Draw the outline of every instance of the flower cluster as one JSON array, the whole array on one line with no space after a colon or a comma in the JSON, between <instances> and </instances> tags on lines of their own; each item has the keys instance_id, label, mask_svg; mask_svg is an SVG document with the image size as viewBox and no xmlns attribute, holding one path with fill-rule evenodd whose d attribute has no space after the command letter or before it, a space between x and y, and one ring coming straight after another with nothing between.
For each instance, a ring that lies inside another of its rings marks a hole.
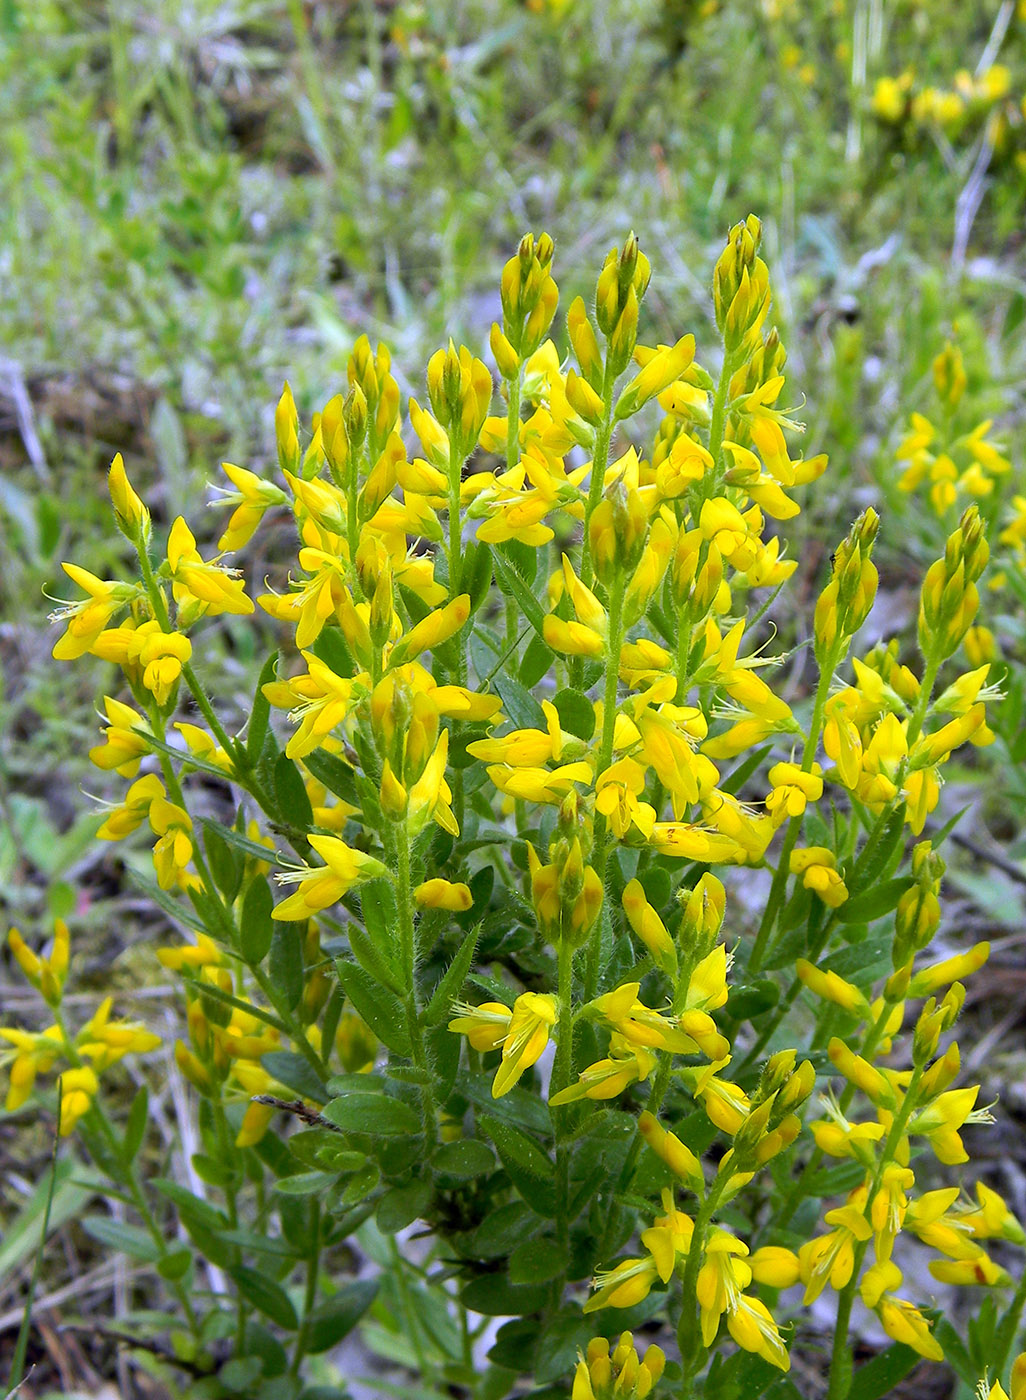
<instances>
[{"instance_id":1,"label":"flower cluster","mask_svg":"<svg viewBox=\"0 0 1026 1400\"><path fill-rule=\"evenodd\" d=\"M70 958L70 933L65 921L57 919L49 955L40 956L29 947L18 930L9 930L8 945L27 981L37 989L55 1018L53 1024L38 1032L15 1028L0 1028L0 1039L11 1048L0 1054L0 1063L8 1067L9 1085L5 1106L7 1112L15 1112L27 1102L36 1088L37 1076L50 1074L57 1068L60 1134L68 1137L93 1106L103 1073L127 1055L148 1053L158 1047L161 1039L136 1021L111 1019L113 997L105 997L91 1017L72 1034L63 1015L62 1002Z\"/></svg>"},{"instance_id":2,"label":"flower cluster","mask_svg":"<svg viewBox=\"0 0 1026 1400\"><path fill-rule=\"evenodd\" d=\"M986 948L918 967L940 923L941 854L923 834L951 754L988 741L989 663L977 589L989 556L984 519L971 501L923 582L915 637L854 654L876 594L877 511L867 508L838 546L810 619L814 685L782 684L762 616L795 570L781 532L828 463L801 452L757 218L732 227L712 279L722 358L706 370L692 335L649 345L638 338L652 268L633 233L604 259L590 304L574 299L560 340L552 239L527 234L503 270L488 364L452 341L428 361L425 394L404 406L387 347L359 338L342 388L305 422L287 385L274 413L279 481L227 463L229 518L213 555L176 519L163 540L118 457L108 479L117 523L137 559L119 580L64 566L86 596L62 609L58 657L99 656L119 666L124 690L107 696L94 763L126 784L99 836L120 841L149 826L158 899L194 936L159 958L185 984L186 1026L174 1058L203 1105L200 1117L232 1229L224 1248L243 1296L255 1288L240 1255L239 1183L259 1183L256 1202L315 1194L334 1242L376 1210L381 1229L424 1220L444 1241L446 1280L459 1273L466 1305L510 1316L527 1295L538 1318L520 1320L525 1357L579 1279L595 1275L586 1313L665 1298L688 1387L723 1341L787 1370L790 1332L765 1291L803 1281L810 1302L829 1284L839 1292L834 1395L856 1287L892 1336L931 1356L940 1344L900 1287L893 1240L904 1229L937 1250L936 1277L1000 1288L1008 1278L985 1241L1021 1244L1021 1228L986 1184L971 1205L947 1188L915 1195L914 1151L928 1146L943 1165L965 1161L962 1127L984 1120L947 1036ZM250 619L258 609L275 624L282 651L264 667L244 722L230 734L193 665L193 635L223 614ZM106 1011L78 1034L13 1032L12 1104L26 1103L35 1073L67 1057L65 1126L87 1111L113 1034ZM764 1225L784 1232L803 1196L805 1172L775 1221L762 1221L759 1177L826 1154L851 1162L861 1181L824 1210L825 1234L767 1244ZM658 1347L639 1359L628 1333L614 1347L594 1340L574 1374L574 1400L650 1395L664 1371ZM956 439L948 417L907 459L935 487L950 480L930 448L969 455L937 509L983 490L1004 460L983 426ZM294 566L254 599L227 555L244 549L268 511L292 518L298 540ZM10 945L47 1004L57 1007L68 963L65 934L46 960ZM838 928L888 921L891 973L860 957L869 940L841 941ZM937 390L955 413L961 364L953 350L937 361ZM507 1282L495 1268L495 1237L523 1207ZM758 888L758 928L726 888L739 871ZM267 1128L282 1108L313 1125L281 1142ZM305 1335L316 1329L317 1266L308 1269ZM801 1133L818 1074L826 1116ZM122 1025L120 1045L148 1049L145 1032ZM267 1315L288 1321L296 1311L284 1291ZM908 1034L906 1005L925 999Z\"/></svg>"}]
</instances>

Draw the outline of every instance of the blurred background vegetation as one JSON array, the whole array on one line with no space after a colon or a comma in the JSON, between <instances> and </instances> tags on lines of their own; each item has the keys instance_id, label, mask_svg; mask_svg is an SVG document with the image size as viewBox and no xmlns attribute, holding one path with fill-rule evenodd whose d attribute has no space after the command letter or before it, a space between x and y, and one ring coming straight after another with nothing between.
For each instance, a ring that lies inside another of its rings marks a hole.
<instances>
[{"instance_id":1,"label":"blurred background vegetation","mask_svg":"<svg viewBox=\"0 0 1026 1400\"><path fill-rule=\"evenodd\" d=\"M116 577L121 543L111 528L104 473L117 450L161 522L185 511L208 543L223 517L197 510L224 457L259 471L273 467L273 405L288 376L305 420L340 388L355 337L386 340L404 393L419 393L425 358L450 335L486 355L502 263L526 229L552 233L563 306L590 289L605 252L635 227L654 270L640 337L649 344L695 331L700 355L712 342L711 268L729 225L752 211L761 216L791 385L805 393L806 453L829 452L831 472L789 534L810 590L855 510L871 502L881 507L882 624L891 635L911 621L915 581L951 526L897 490L896 450L912 413L935 405L931 362L950 338L962 349L975 419L993 418L1022 493L1026 293L1026 6L1011 0L551 0L456 0L0 0L0 665L0 894L8 920L40 933L56 913L92 930L96 985L142 988L148 964L114 959L146 926L109 850L91 844L99 820L81 791L104 792L85 755L96 738L93 698L114 683L103 663L56 669L45 594L62 597L61 559ZM1024 926L1020 687L1010 680L993 759L954 775L975 853L955 875L968 920L1012 941ZM199 658L224 704L252 694L252 639L228 622ZM1024 652L1014 582L985 606L1007 654ZM284 555L265 534L266 571Z\"/></svg>"}]
</instances>

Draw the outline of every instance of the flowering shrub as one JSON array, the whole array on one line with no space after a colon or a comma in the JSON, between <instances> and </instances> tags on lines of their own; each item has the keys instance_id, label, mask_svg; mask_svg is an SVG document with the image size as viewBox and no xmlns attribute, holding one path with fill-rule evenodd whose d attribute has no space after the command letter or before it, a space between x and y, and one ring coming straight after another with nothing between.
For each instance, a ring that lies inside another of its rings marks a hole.
<instances>
[{"instance_id":1,"label":"flowering shrub","mask_svg":"<svg viewBox=\"0 0 1026 1400\"><path fill-rule=\"evenodd\" d=\"M76 1132L143 1227L86 1219L98 1240L154 1265L178 1306L137 1323L172 1339L193 1395L298 1396L314 1357L340 1341L374 1302L376 1282L353 1275L352 1235L367 1248L418 1223L431 1243L386 1256L396 1299L436 1289L436 1307L461 1321L462 1341L436 1361L410 1322L424 1381L486 1398L571 1379L574 1398L761 1394L789 1364L816 1298L837 1295L828 1395L839 1400L852 1389L852 1316L860 1299L889 1337L887 1386L923 1357L946 1358L967 1383L1002 1391L1026 1293L1022 1225L982 1180L969 1199L945 1170L970 1160L962 1132L990 1120L949 1036L987 944L932 962L928 950L941 921L942 830L924 836L952 752L987 740L988 665L958 660L976 622L988 546L979 510L970 503L923 579L916 636L852 654L876 594L876 512L866 509L837 548L812 616L813 693L803 699L783 684L768 618L795 567L778 532L828 463L798 456L757 219L733 227L713 277L723 361L715 379L696 361L694 337L649 347L637 339L651 269L633 234L604 260L591 309L579 297L567 310L568 359L548 336L558 306L551 239L526 235L501 274L502 319L489 338L503 400L484 361L451 343L427 364L427 400L407 405L421 455L409 450L387 348L356 342L347 383L305 430L287 386L275 415L282 486L225 463L231 512L214 558L205 558L181 517L163 539L116 457L108 479L117 523L137 562L115 581L64 566L86 597L61 609L57 657L97 656L117 664L124 684L104 699L105 739L90 755L127 784L98 835L118 842L145 828L154 840L152 898L189 937L159 955L185 991L185 1032L173 1052L198 1106L197 1190L142 1170L147 1098L116 1122L103 1076L121 1056L154 1048L146 1028L111 1019L109 1000L75 1032L62 1011L70 941L62 924L46 957L12 933L10 947L56 1024L9 1030L11 1111L58 1084L60 1132ZM232 735L209 698L193 646L209 618L274 618L283 648L265 662L244 727ZM292 512L300 544L286 587L257 596L223 556L243 551L267 512ZM988 1294L968 1342L902 1286L914 1239L927 1248L934 1279ZM484 1359L474 1348L474 1316L507 1318ZM224 1292L196 1288L203 1258L224 1274ZM659 1340L639 1355L625 1326L654 1328Z\"/></svg>"}]
</instances>

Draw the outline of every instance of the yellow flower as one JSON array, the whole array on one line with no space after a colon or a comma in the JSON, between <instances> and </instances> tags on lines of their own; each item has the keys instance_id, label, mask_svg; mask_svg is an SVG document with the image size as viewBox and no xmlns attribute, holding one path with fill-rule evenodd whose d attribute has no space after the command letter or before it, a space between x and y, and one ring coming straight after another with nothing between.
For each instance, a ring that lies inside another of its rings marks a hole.
<instances>
[{"instance_id":1,"label":"yellow flower","mask_svg":"<svg viewBox=\"0 0 1026 1400\"><path fill-rule=\"evenodd\" d=\"M766 807L777 826L789 819L803 814L808 803L817 801L821 798L823 790L822 771L818 763L814 763L810 772L803 771L798 765L788 762L780 762L769 769L768 777L773 789L766 799Z\"/></svg>"},{"instance_id":2,"label":"yellow flower","mask_svg":"<svg viewBox=\"0 0 1026 1400\"><path fill-rule=\"evenodd\" d=\"M149 751L148 739L150 731L143 717L131 707L104 695L104 708L109 722L104 731L106 738L106 743L90 749L89 758L100 769L117 771L123 777L134 777L138 770L141 758Z\"/></svg>"},{"instance_id":3,"label":"yellow flower","mask_svg":"<svg viewBox=\"0 0 1026 1400\"><path fill-rule=\"evenodd\" d=\"M860 1287L864 1303L875 1310L887 1335L909 1347L928 1359L943 1360L944 1354L940 1344L933 1338L926 1320L914 1305L906 1300L893 1296L892 1289L900 1286L902 1279L901 1271L891 1261L883 1261L872 1266L863 1277Z\"/></svg>"},{"instance_id":4,"label":"yellow flower","mask_svg":"<svg viewBox=\"0 0 1026 1400\"><path fill-rule=\"evenodd\" d=\"M278 883L298 883L301 887L273 910L275 919L282 921L304 920L335 903L354 886L363 881L389 874L387 867L374 857L350 847L337 838L315 834L309 837L309 843L326 864L319 867L307 867L277 875Z\"/></svg>"},{"instance_id":5,"label":"yellow flower","mask_svg":"<svg viewBox=\"0 0 1026 1400\"><path fill-rule=\"evenodd\" d=\"M790 857L790 871L802 875L804 887L815 892L821 900L831 908L836 908L847 900L848 892L842 878L836 869L834 854L824 847L808 847L794 850Z\"/></svg>"},{"instance_id":6,"label":"yellow flower","mask_svg":"<svg viewBox=\"0 0 1026 1400\"><path fill-rule=\"evenodd\" d=\"M839 1006L863 1019L869 1014L869 1003L859 989L832 971L824 971L801 957L796 964L796 971L800 980L816 995Z\"/></svg>"},{"instance_id":7,"label":"yellow flower","mask_svg":"<svg viewBox=\"0 0 1026 1400\"><path fill-rule=\"evenodd\" d=\"M512 1014L511 1010L502 1003L486 1002L475 1007L462 1002L455 1002L452 1010L460 1013L447 1024L450 1031L466 1035L471 1046L480 1053L500 1048L508 1035Z\"/></svg>"},{"instance_id":8,"label":"yellow flower","mask_svg":"<svg viewBox=\"0 0 1026 1400\"><path fill-rule=\"evenodd\" d=\"M183 517L178 517L172 525L169 537L167 554L175 598L180 606L205 605L205 609L211 616L223 613L248 614L253 612L255 606L245 594L243 582L235 576L236 571L202 561L196 546L196 541Z\"/></svg>"},{"instance_id":9,"label":"yellow flower","mask_svg":"<svg viewBox=\"0 0 1026 1400\"><path fill-rule=\"evenodd\" d=\"M524 1072L536 1062L547 1045L550 1033L558 1018L558 1000L554 995L523 993L515 1000L509 1027L502 1046L502 1060L492 1084L492 1096L497 1099L514 1087Z\"/></svg>"},{"instance_id":10,"label":"yellow flower","mask_svg":"<svg viewBox=\"0 0 1026 1400\"><path fill-rule=\"evenodd\" d=\"M86 592L87 598L78 602L64 603L50 615L51 622L67 622L66 630L53 646L52 655L58 660L72 660L86 654L115 613L130 603L139 593L139 587L110 580L103 580L75 564L61 563L65 573Z\"/></svg>"},{"instance_id":11,"label":"yellow flower","mask_svg":"<svg viewBox=\"0 0 1026 1400\"><path fill-rule=\"evenodd\" d=\"M442 608L430 613L406 633L392 650L389 661L390 666L399 665L413 660L422 652L442 644L462 628L470 617L471 605L469 595L462 594L453 599Z\"/></svg>"},{"instance_id":12,"label":"yellow flower","mask_svg":"<svg viewBox=\"0 0 1026 1400\"><path fill-rule=\"evenodd\" d=\"M624 1331L614 1349L604 1338L593 1338L588 1344L586 1356L579 1361L575 1374L571 1400L642 1400L646 1400L665 1370L665 1355L658 1346L650 1345L640 1361L634 1346L632 1333Z\"/></svg>"},{"instance_id":13,"label":"yellow flower","mask_svg":"<svg viewBox=\"0 0 1026 1400\"><path fill-rule=\"evenodd\" d=\"M164 786L156 775L150 773L131 785L121 806L112 810L96 833L99 840L119 840L132 833L146 818L153 802L166 796Z\"/></svg>"},{"instance_id":14,"label":"yellow flower","mask_svg":"<svg viewBox=\"0 0 1026 1400\"><path fill-rule=\"evenodd\" d=\"M568 1086L550 1098L550 1106L558 1106L584 1098L602 1101L615 1098L632 1084L645 1080L657 1064L657 1057L647 1049L631 1044L622 1036L615 1034L610 1038L610 1055L581 1071L577 1083Z\"/></svg>"},{"instance_id":15,"label":"yellow flower","mask_svg":"<svg viewBox=\"0 0 1026 1400\"><path fill-rule=\"evenodd\" d=\"M630 1308L647 1297L659 1275L654 1259L649 1255L641 1258L623 1260L610 1271L597 1273L593 1281L595 1292L582 1306L585 1314L607 1307Z\"/></svg>"},{"instance_id":16,"label":"yellow flower","mask_svg":"<svg viewBox=\"0 0 1026 1400\"><path fill-rule=\"evenodd\" d=\"M187 812L180 806L169 801L163 796L157 796L150 804L148 814L149 822L158 839L153 851L153 858L160 889L169 890L182 880L193 854L192 823Z\"/></svg>"},{"instance_id":17,"label":"yellow flower","mask_svg":"<svg viewBox=\"0 0 1026 1400\"><path fill-rule=\"evenodd\" d=\"M657 912L647 900L641 883L633 878L625 887L622 896L622 905L632 929L651 954L656 963L668 976L675 977L677 969L677 955L675 945Z\"/></svg>"},{"instance_id":18,"label":"yellow flower","mask_svg":"<svg viewBox=\"0 0 1026 1400\"><path fill-rule=\"evenodd\" d=\"M850 1281L854 1267L856 1243L865 1243L873 1236L872 1228L860 1209L850 1203L826 1213L825 1222L835 1227L830 1233L807 1242L799 1249L799 1260L802 1280L806 1285L803 1303L807 1306L819 1296L828 1282L838 1292Z\"/></svg>"},{"instance_id":19,"label":"yellow flower","mask_svg":"<svg viewBox=\"0 0 1026 1400\"><path fill-rule=\"evenodd\" d=\"M236 489L232 492L220 487L213 488L222 495L224 504L231 504L236 507L218 543L218 552L231 552L242 548L251 538L268 508L287 504L287 497L281 489L272 483L265 481L254 473L229 462L221 462L222 469Z\"/></svg>"},{"instance_id":20,"label":"yellow flower","mask_svg":"<svg viewBox=\"0 0 1026 1400\"><path fill-rule=\"evenodd\" d=\"M463 883L453 883L437 877L420 884L414 891L414 898L420 908L439 909L457 912L464 912L470 909L473 901L469 887Z\"/></svg>"},{"instance_id":21,"label":"yellow flower","mask_svg":"<svg viewBox=\"0 0 1026 1400\"><path fill-rule=\"evenodd\" d=\"M695 1190L701 1191L704 1186L704 1176L699 1159L676 1135L662 1127L653 1114L646 1110L640 1115L638 1127L642 1137L655 1154L679 1177Z\"/></svg>"}]
</instances>

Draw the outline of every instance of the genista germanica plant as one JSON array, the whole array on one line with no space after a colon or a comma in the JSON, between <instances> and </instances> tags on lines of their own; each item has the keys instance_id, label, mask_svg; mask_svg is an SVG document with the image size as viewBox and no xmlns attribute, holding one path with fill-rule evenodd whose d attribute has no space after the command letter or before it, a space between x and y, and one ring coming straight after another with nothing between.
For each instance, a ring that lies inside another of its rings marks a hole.
<instances>
[{"instance_id":1,"label":"genista germanica plant","mask_svg":"<svg viewBox=\"0 0 1026 1400\"><path fill-rule=\"evenodd\" d=\"M187 1015L173 1054L197 1109L193 1188L152 1170L144 1092L121 1122L106 1084L116 1060L154 1048L146 1027L64 1005L70 934L62 924L45 955L12 932L9 947L47 1008L36 1029L6 1028L10 1112L60 1102L60 1133L77 1135L131 1215L127 1225L94 1214L83 1223L102 1244L155 1267L165 1303L134 1324L178 1364L183 1395L344 1396L320 1361L374 1303L379 1327L400 1316L425 1393L499 1398L532 1381L547 1396L792 1396L791 1350L823 1354L808 1309L830 1295L829 1398L885 1393L922 1357L943 1358L980 1394L1023 1396L1023 1361L1008 1372L1026 1292L1022 1225L983 1179L969 1197L949 1170L969 1162L972 1125L991 1122L952 1039L968 977L987 960L988 944L933 962L929 947L942 921L943 859L925 831L951 754L987 740L988 664L962 667L989 545L972 504L923 580L916 633L860 654L854 642L875 601L877 514L868 508L836 548L811 619L815 680L807 698L786 687L764 618L793 573L782 534L828 462L799 456L757 218L734 226L713 273L718 376L698 364L694 336L652 346L637 339L650 265L633 233L604 259L592 301L568 307L566 358L550 337L558 302L550 237L526 235L501 274L502 317L489 338L501 382L470 349L450 343L427 363L425 396L403 407L386 346L355 343L344 388L304 425L287 386L276 409L278 480L226 463L228 519L214 558L204 558L184 518L159 537L118 456L109 474L116 523L135 555L117 580L63 566L84 597L61 608L56 657L100 656L117 667L93 761L126 784L99 837L153 836L152 899L189 933L158 956L181 983ZM209 619L271 617L281 648L265 662L245 724L233 734L209 698L193 647ZM282 590L251 597L245 549L267 513L293 516L299 545ZM965 1342L943 1318L915 1260L918 1241L936 1283L974 1291L974 1324ZM851 1358L869 1309L890 1342L867 1390ZM377 1280L354 1272L360 1251L380 1266ZM628 1327L653 1339L641 1358Z\"/></svg>"}]
</instances>

